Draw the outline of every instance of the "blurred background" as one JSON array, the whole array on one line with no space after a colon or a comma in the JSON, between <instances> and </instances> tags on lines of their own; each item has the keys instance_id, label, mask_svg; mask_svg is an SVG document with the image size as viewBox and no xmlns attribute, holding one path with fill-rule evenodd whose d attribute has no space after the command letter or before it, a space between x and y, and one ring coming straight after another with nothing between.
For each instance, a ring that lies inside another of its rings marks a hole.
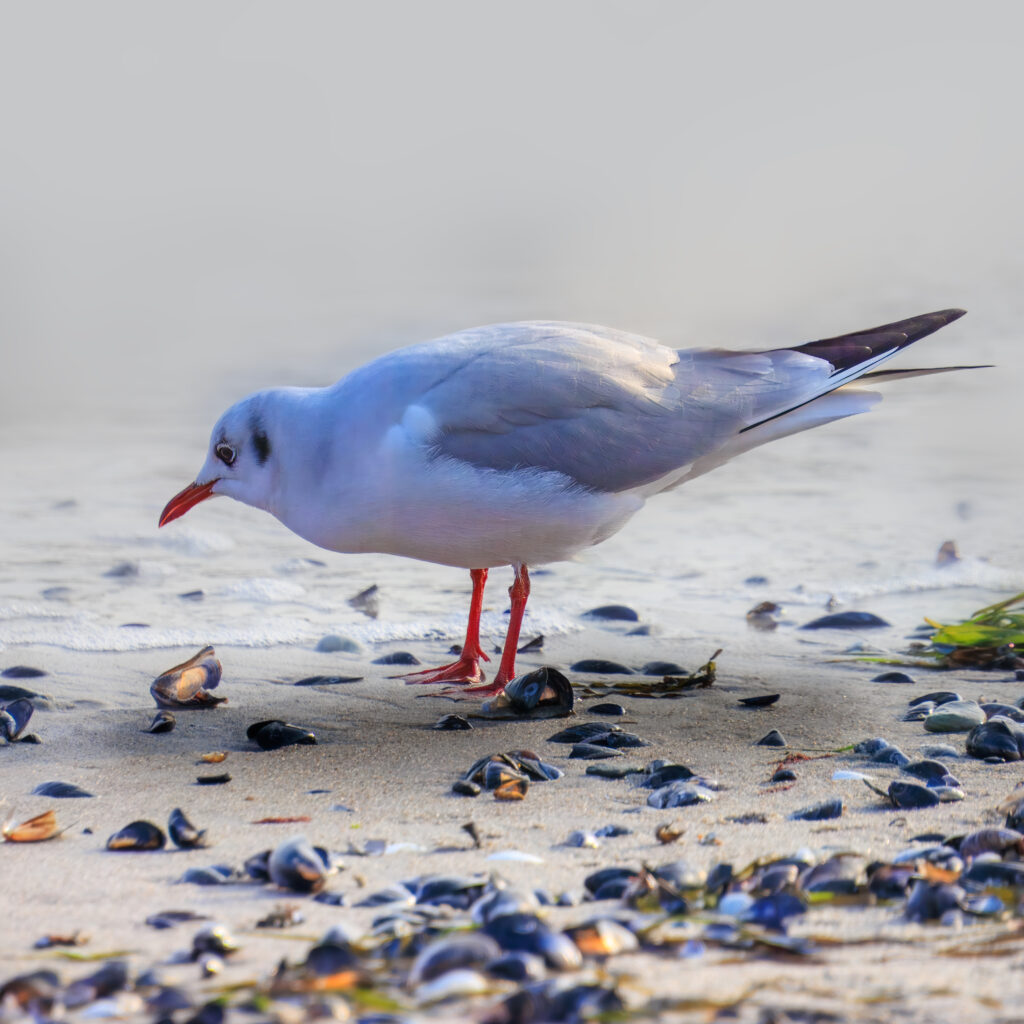
<instances>
[{"instance_id":1,"label":"blurred background","mask_svg":"<svg viewBox=\"0 0 1024 1024\"><path fill-rule=\"evenodd\" d=\"M0 4L0 462L16 537L49 501L79 499L88 536L114 535L110 507L147 537L163 502L197 471L216 415L244 394L271 384L326 384L377 353L479 323L536 317L603 323L679 344L758 348L829 336L941 307L966 306L971 314L904 358L903 364L996 363L1000 369L906 383L873 415L795 439L681 491L678 502L767 494L784 471L860 523L887 522L894 551L916 530L927 559L949 531L1020 570L1020 418L1024 145L1020 128L1024 5L1013 2L621 2L617 0L372 2L10 2ZM770 534L779 545L806 546L812 505L784 499ZM260 515L223 502L203 521L233 532ZM829 521L817 556L850 536L845 524ZM600 557L628 562L629 538Z\"/></svg>"}]
</instances>

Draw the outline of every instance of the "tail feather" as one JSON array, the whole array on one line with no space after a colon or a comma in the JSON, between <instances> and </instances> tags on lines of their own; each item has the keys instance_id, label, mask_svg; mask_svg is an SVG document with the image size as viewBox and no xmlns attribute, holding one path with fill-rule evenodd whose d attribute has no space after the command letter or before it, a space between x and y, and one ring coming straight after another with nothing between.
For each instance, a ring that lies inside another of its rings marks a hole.
<instances>
[{"instance_id":1,"label":"tail feather","mask_svg":"<svg viewBox=\"0 0 1024 1024\"><path fill-rule=\"evenodd\" d=\"M745 433L811 404L821 402L824 397L859 379L874 379L875 383L902 377L917 376L957 369L981 368L977 367L949 367L912 370L874 371L874 367L921 339L963 316L966 310L949 309L917 316L893 323L840 336L806 343L789 349L825 361L832 369L823 386L804 400L748 425L739 433Z\"/></svg>"}]
</instances>

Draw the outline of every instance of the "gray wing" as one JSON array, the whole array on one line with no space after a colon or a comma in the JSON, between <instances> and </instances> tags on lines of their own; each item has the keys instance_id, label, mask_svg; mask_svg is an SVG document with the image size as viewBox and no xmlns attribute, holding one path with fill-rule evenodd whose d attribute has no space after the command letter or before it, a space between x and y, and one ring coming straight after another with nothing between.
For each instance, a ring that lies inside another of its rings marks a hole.
<instances>
[{"instance_id":1,"label":"gray wing","mask_svg":"<svg viewBox=\"0 0 1024 1024\"><path fill-rule=\"evenodd\" d=\"M696 349L679 351L643 337L597 326L542 322L497 325L461 333L418 350L429 363L436 357L443 368L414 402L428 409L439 428L433 443L437 455L496 470L531 468L555 471L586 488L610 493L641 487L716 451L739 434L787 415L856 379L904 348L964 314L955 308L792 348L755 352ZM861 405L836 412L836 417L867 408Z\"/></svg>"},{"instance_id":2,"label":"gray wing","mask_svg":"<svg viewBox=\"0 0 1024 1024\"><path fill-rule=\"evenodd\" d=\"M457 367L418 397L415 403L428 409L439 428L433 443L437 455L496 470L531 468L558 471L582 487L615 493L647 484L715 450L747 426L819 391L833 368L823 359L793 351L748 353L696 350L679 352L648 339L599 327L553 323L527 323L495 326L454 336L440 343L461 350Z\"/></svg>"}]
</instances>

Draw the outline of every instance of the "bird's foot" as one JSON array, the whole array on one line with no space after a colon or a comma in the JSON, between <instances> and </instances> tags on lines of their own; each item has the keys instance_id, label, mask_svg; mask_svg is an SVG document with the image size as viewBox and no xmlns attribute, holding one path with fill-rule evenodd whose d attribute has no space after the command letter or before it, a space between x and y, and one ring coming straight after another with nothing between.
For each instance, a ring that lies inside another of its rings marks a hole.
<instances>
[{"instance_id":1,"label":"bird's foot","mask_svg":"<svg viewBox=\"0 0 1024 1024\"><path fill-rule=\"evenodd\" d=\"M471 657L461 657L458 661L435 669L426 670L394 677L403 679L408 684L435 684L442 683L467 684L476 684L483 683L485 677L480 667L479 659Z\"/></svg>"},{"instance_id":2,"label":"bird's foot","mask_svg":"<svg viewBox=\"0 0 1024 1024\"><path fill-rule=\"evenodd\" d=\"M456 700L467 700L482 699L498 695L505 689L506 681L499 676L492 683L481 685L450 687L432 694L424 694L425 697L445 697Z\"/></svg>"}]
</instances>

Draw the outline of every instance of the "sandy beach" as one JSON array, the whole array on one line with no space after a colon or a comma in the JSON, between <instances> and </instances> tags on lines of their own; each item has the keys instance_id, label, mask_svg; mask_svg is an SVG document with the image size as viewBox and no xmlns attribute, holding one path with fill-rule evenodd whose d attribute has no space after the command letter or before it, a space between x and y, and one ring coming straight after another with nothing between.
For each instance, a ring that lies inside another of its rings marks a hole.
<instances>
[{"instance_id":1,"label":"sandy beach","mask_svg":"<svg viewBox=\"0 0 1024 1024\"><path fill-rule=\"evenodd\" d=\"M70 981L95 969L32 948L41 936L81 931L91 937L76 953L116 953L137 973L156 965L163 983L181 985L199 1004L234 986L265 986L281 958L300 962L312 941L339 923L356 940L383 910L355 906L370 893L419 875L499 876L514 886L569 898L549 916L562 927L622 912L621 901L583 902L583 879L600 867L658 865L682 858L698 870L804 853L819 861L839 851L886 862L923 833L961 834L1002 822L996 807L1021 780L1017 764L990 765L965 757L948 759L967 799L920 811L897 812L858 781L832 781L836 769L866 770L883 789L900 771L836 749L873 736L884 736L914 759L920 746L947 740L963 749L963 735L937 736L901 719L909 700L931 689L956 687L967 698L1014 701L1021 689L1010 673L917 673L915 685L875 683L873 666L835 664L822 655L851 637L834 633L819 655L778 665L751 655L723 656L715 685L674 700L619 698L628 713L616 722L649 742L618 759L641 765L657 757L684 764L721 786L712 803L664 811L645 806L648 789L583 774L588 762L566 757L569 748L546 741L566 720L475 722L470 732L435 731L431 727L443 713L473 711L477 705L425 698L364 658L290 648L222 650L226 704L211 710L179 711L177 729L164 735L144 732L155 711L147 685L179 652L68 655L41 648L6 650L4 661L43 666L51 675L31 682L53 700L53 710L36 711L31 724L43 743L4 748L6 811L18 821L53 807L65 834L45 844L5 844L7 920L0 952L8 976L50 966ZM766 1009L835 1014L846 1020L1016 1019L1016 994L996 982L1018 957L1010 921L946 925L907 923L898 905L849 907L813 906L789 931L812 937L815 951L807 956L751 954L707 946L701 954L681 960L676 946L589 962L584 972L618 980L640 1017L703 1021L715 1002L735 1005L738 1020L761 1020ZM343 907L253 882L204 887L179 883L186 869L220 864L233 866L297 833L332 851L340 869L326 887L344 897ZM566 773L561 779L532 785L523 802L454 796L450 786L479 756L529 747ZM590 627L523 657L523 669L542 663L564 666L593 652L634 665L640 659L681 658L679 645ZM176 806L209 835L208 849L117 853L104 850L107 837L136 818L163 825ZM206 981L195 963L175 963L202 921L157 931L144 920L166 910L191 910L226 926L242 948ZM314 730L318 745L261 752L244 734L248 724L273 717ZM398 1018L480 1019L503 995L497 982L493 995L425 1009L411 993L384 991L404 1004ZM591 850L565 846L568 833L613 824L632 830ZM794 823L791 812L838 795L845 805L841 819ZM93 799L53 800L28 795L39 782L72 782L95 794ZM255 927L257 921L285 903L296 906L304 920L283 931ZM766 784L781 759L806 752L791 785ZM364 675L358 683L294 687L296 679L321 674ZM782 694L771 708L748 710L737 699L767 692ZM224 769L232 776L225 786L198 786L196 776ZM665 846L653 834L663 822L680 826L681 838ZM786 749L752 745L773 727L783 733ZM441 644L402 644L425 661L440 655ZM489 858L511 849L531 856L530 863ZM228 752L220 766L200 764L201 753ZM304 823L255 824L267 817L305 817ZM125 1016L143 1015L142 1006L125 1001ZM585 712L588 699L571 721L598 720ZM88 694L115 694L116 708ZM475 823L479 849L462 827Z\"/></svg>"}]
</instances>

